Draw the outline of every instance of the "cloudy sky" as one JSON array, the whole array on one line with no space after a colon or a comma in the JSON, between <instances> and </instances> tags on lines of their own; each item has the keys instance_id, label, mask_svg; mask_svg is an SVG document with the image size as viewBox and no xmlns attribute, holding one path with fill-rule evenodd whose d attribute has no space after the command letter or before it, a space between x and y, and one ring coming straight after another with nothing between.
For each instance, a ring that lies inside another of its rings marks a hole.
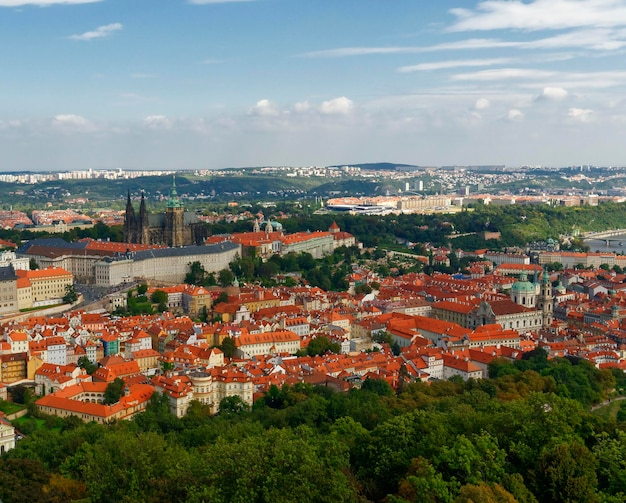
<instances>
[{"instance_id":1,"label":"cloudy sky","mask_svg":"<svg viewBox=\"0 0 626 503\"><path fill-rule=\"evenodd\" d=\"M0 0L0 170L112 168L143 169L182 169L272 165L319 165L385 161L424 165L465 164L549 165L626 165L626 0Z\"/></svg>"}]
</instances>

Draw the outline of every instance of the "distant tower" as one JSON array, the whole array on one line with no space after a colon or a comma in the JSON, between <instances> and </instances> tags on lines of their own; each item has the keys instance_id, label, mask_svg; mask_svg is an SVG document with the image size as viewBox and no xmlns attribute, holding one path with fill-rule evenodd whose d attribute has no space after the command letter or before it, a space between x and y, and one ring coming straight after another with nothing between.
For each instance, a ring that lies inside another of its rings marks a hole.
<instances>
[{"instance_id":1,"label":"distant tower","mask_svg":"<svg viewBox=\"0 0 626 503\"><path fill-rule=\"evenodd\" d=\"M258 218L256 218L254 223L252 232L260 232L260 227Z\"/></svg>"},{"instance_id":2,"label":"distant tower","mask_svg":"<svg viewBox=\"0 0 626 503\"><path fill-rule=\"evenodd\" d=\"M124 236L124 242L129 243L135 242L136 230L136 218L134 208L131 200L130 191L128 191L127 201L125 213L124 228L123 232Z\"/></svg>"},{"instance_id":3,"label":"distant tower","mask_svg":"<svg viewBox=\"0 0 626 503\"><path fill-rule=\"evenodd\" d=\"M538 297L537 307L541 310L542 316L542 325L544 328L550 326L553 320L553 306L554 300L550 278L548 271L544 269L540 287L540 293Z\"/></svg>"},{"instance_id":4,"label":"distant tower","mask_svg":"<svg viewBox=\"0 0 626 503\"><path fill-rule=\"evenodd\" d=\"M170 191L170 195L167 202L166 213L165 238L168 246L175 247L182 246L184 243L183 233L184 225L184 209L178 197L174 174L172 186Z\"/></svg>"},{"instance_id":5,"label":"distant tower","mask_svg":"<svg viewBox=\"0 0 626 503\"><path fill-rule=\"evenodd\" d=\"M138 240L140 244L149 244L149 223L144 194L142 190L140 208L139 212L138 231Z\"/></svg>"}]
</instances>

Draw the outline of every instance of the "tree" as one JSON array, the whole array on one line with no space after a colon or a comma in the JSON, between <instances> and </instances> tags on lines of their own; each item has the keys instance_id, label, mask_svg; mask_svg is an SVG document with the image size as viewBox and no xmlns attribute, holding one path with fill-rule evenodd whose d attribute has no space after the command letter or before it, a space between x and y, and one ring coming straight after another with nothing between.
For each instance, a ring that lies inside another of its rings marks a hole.
<instances>
[{"instance_id":1,"label":"tree","mask_svg":"<svg viewBox=\"0 0 626 503\"><path fill-rule=\"evenodd\" d=\"M197 285L204 285L206 275L206 271L200 261L195 261L188 264L189 266L189 271L184 278L184 282L188 284Z\"/></svg>"},{"instance_id":2,"label":"tree","mask_svg":"<svg viewBox=\"0 0 626 503\"><path fill-rule=\"evenodd\" d=\"M229 358L233 358L236 353L236 343L234 339L228 336L223 339L221 344L219 347L224 354L225 357Z\"/></svg>"},{"instance_id":3,"label":"tree","mask_svg":"<svg viewBox=\"0 0 626 503\"><path fill-rule=\"evenodd\" d=\"M398 494L404 499L400 500L393 497L390 501L391 503L403 501L414 503L452 503L455 484L446 482L440 473L437 473L430 463L422 457L414 458L408 472L408 477L400 482Z\"/></svg>"},{"instance_id":4,"label":"tree","mask_svg":"<svg viewBox=\"0 0 626 503\"><path fill-rule=\"evenodd\" d=\"M471 484L461 487L459 495L454 501L454 503L474 503L478 502L485 503L517 503L518 501L513 495L497 483L489 484L482 483L477 485L471 485Z\"/></svg>"},{"instance_id":5,"label":"tree","mask_svg":"<svg viewBox=\"0 0 626 503\"><path fill-rule=\"evenodd\" d=\"M583 502L587 503L599 501L596 491L598 482L595 470L597 463L596 459L586 446L579 441L574 440L546 448L540 457L536 471L535 494L542 496L541 501L560 502Z\"/></svg>"},{"instance_id":6,"label":"tree","mask_svg":"<svg viewBox=\"0 0 626 503\"><path fill-rule=\"evenodd\" d=\"M228 295L226 291L222 291L213 303L213 306L218 305L216 304L224 303L228 302Z\"/></svg>"},{"instance_id":7,"label":"tree","mask_svg":"<svg viewBox=\"0 0 626 503\"><path fill-rule=\"evenodd\" d=\"M218 282L222 287L226 287L232 284L234 277L233 273L230 270L226 269L222 269L218 274Z\"/></svg>"},{"instance_id":8,"label":"tree","mask_svg":"<svg viewBox=\"0 0 626 503\"><path fill-rule=\"evenodd\" d=\"M235 395L234 396L226 397L220 401L219 410L220 415L237 415L241 414L250 410L250 406L245 402L239 396Z\"/></svg>"},{"instance_id":9,"label":"tree","mask_svg":"<svg viewBox=\"0 0 626 503\"><path fill-rule=\"evenodd\" d=\"M78 293L77 293L73 284L68 284L65 290L65 294L62 299L64 303L68 304L72 304L78 300Z\"/></svg>"},{"instance_id":10,"label":"tree","mask_svg":"<svg viewBox=\"0 0 626 503\"><path fill-rule=\"evenodd\" d=\"M34 258L31 257L29 261L29 266L30 270L35 270L39 269L39 266L37 262Z\"/></svg>"},{"instance_id":11,"label":"tree","mask_svg":"<svg viewBox=\"0 0 626 503\"><path fill-rule=\"evenodd\" d=\"M24 404L28 404L32 402L35 398L31 389L31 388L21 384L10 388L10 392L12 400L17 403Z\"/></svg>"},{"instance_id":12,"label":"tree","mask_svg":"<svg viewBox=\"0 0 626 503\"><path fill-rule=\"evenodd\" d=\"M117 403L124 394L125 386L124 380L118 377L106 387L104 394L104 403L108 405L112 404Z\"/></svg>"},{"instance_id":13,"label":"tree","mask_svg":"<svg viewBox=\"0 0 626 503\"><path fill-rule=\"evenodd\" d=\"M393 396L394 394L393 389L386 380L382 379L368 378L362 383L361 389L371 391L381 396Z\"/></svg>"},{"instance_id":14,"label":"tree","mask_svg":"<svg viewBox=\"0 0 626 503\"><path fill-rule=\"evenodd\" d=\"M337 343L332 341L327 337L323 336L319 336L314 338L310 341L306 351L309 356L313 356L322 355L328 352L337 353L341 353L341 346Z\"/></svg>"},{"instance_id":15,"label":"tree","mask_svg":"<svg viewBox=\"0 0 626 503\"><path fill-rule=\"evenodd\" d=\"M165 291L161 290L155 290L151 295L150 299L153 304L158 304L158 310L161 312L167 310L168 304L168 295Z\"/></svg>"},{"instance_id":16,"label":"tree","mask_svg":"<svg viewBox=\"0 0 626 503\"><path fill-rule=\"evenodd\" d=\"M141 283L143 284L138 285L137 290L137 294L141 296L141 295L145 295L148 289L148 285L145 283Z\"/></svg>"},{"instance_id":17,"label":"tree","mask_svg":"<svg viewBox=\"0 0 626 503\"><path fill-rule=\"evenodd\" d=\"M94 373L98 368L98 365L93 363L87 356L82 356L77 360L77 365L82 368L90 375Z\"/></svg>"}]
</instances>

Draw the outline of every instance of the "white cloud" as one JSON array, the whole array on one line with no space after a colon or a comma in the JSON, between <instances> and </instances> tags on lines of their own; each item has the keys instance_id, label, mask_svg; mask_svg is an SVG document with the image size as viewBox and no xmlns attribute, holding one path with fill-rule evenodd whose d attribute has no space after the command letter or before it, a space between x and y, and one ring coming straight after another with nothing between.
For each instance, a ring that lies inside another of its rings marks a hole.
<instances>
[{"instance_id":1,"label":"white cloud","mask_svg":"<svg viewBox=\"0 0 626 503\"><path fill-rule=\"evenodd\" d=\"M485 70L477 72L453 75L452 79L459 81L492 81L516 79L539 79L552 77L556 74L554 72L532 69L510 68L505 68L501 69Z\"/></svg>"},{"instance_id":2,"label":"white cloud","mask_svg":"<svg viewBox=\"0 0 626 503\"><path fill-rule=\"evenodd\" d=\"M52 121L52 126L56 129L66 132L86 132L93 131L94 127L88 120L81 116L73 114L59 114L54 117Z\"/></svg>"},{"instance_id":3,"label":"white cloud","mask_svg":"<svg viewBox=\"0 0 626 503\"><path fill-rule=\"evenodd\" d=\"M345 97L339 97L322 103L320 109L321 113L328 115L347 115L352 111L354 107L354 103L349 99Z\"/></svg>"},{"instance_id":4,"label":"white cloud","mask_svg":"<svg viewBox=\"0 0 626 503\"><path fill-rule=\"evenodd\" d=\"M507 114L507 119L510 121L515 122L523 120L524 116L524 113L518 109L510 109Z\"/></svg>"},{"instance_id":5,"label":"white cloud","mask_svg":"<svg viewBox=\"0 0 626 503\"><path fill-rule=\"evenodd\" d=\"M294 107L294 111L298 113L303 113L307 112L311 110L311 106L309 102L305 100L306 101L295 103Z\"/></svg>"},{"instance_id":6,"label":"white cloud","mask_svg":"<svg viewBox=\"0 0 626 503\"><path fill-rule=\"evenodd\" d=\"M447 61L443 61L427 63L423 63L414 65L399 67L398 72L405 73L419 71L425 71L466 67L475 67L490 66L510 63L515 60L511 58L494 58L490 59L455 60Z\"/></svg>"},{"instance_id":7,"label":"white cloud","mask_svg":"<svg viewBox=\"0 0 626 503\"><path fill-rule=\"evenodd\" d=\"M162 115L151 115L144 118L142 123L145 128L152 129L169 129L172 125L170 120L166 116Z\"/></svg>"},{"instance_id":8,"label":"white cloud","mask_svg":"<svg viewBox=\"0 0 626 503\"><path fill-rule=\"evenodd\" d=\"M596 27L590 28L583 27L553 36L521 41L509 41L496 38L474 38L425 46L359 47L347 47L308 52L299 55L303 57L318 58L333 58L378 55L415 54L422 53L463 50L492 49L518 49L522 50L537 49L549 49L582 48L601 51L613 51L626 47L626 29Z\"/></svg>"},{"instance_id":9,"label":"white cloud","mask_svg":"<svg viewBox=\"0 0 626 503\"><path fill-rule=\"evenodd\" d=\"M592 119L593 110L589 109L575 108L573 107L568 110L568 117L573 120L579 122L586 123L591 121Z\"/></svg>"},{"instance_id":10,"label":"white cloud","mask_svg":"<svg viewBox=\"0 0 626 503\"><path fill-rule=\"evenodd\" d=\"M530 30L564 29L582 27L613 27L626 25L626 3L622 0L536 0L528 2L524 2L517 0L482 0L474 10L457 8L449 11L458 19L449 29L453 31L514 29L532 31Z\"/></svg>"},{"instance_id":11,"label":"white cloud","mask_svg":"<svg viewBox=\"0 0 626 503\"><path fill-rule=\"evenodd\" d=\"M116 31L122 30L122 24L118 23L111 23L113 24L104 25L97 28L95 30L75 35L71 35L69 38L73 40L85 41L89 41L95 39L108 37L109 36Z\"/></svg>"},{"instance_id":12,"label":"white cloud","mask_svg":"<svg viewBox=\"0 0 626 503\"><path fill-rule=\"evenodd\" d=\"M253 107L249 109L249 115L263 116L267 117L274 116L278 116L280 112L277 106L272 103L266 99L264 99L257 102Z\"/></svg>"},{"instance_id":13,"label":"white cloud","mask_svg":"<svg viewBox=\"0 0 626 503\"><path fill-rule=\"evenodd\" d=\"M568 95L568 91L560 87L545 87L540 94L537 99L541 100L545 100L558 101L565 99Z\"/></svg>"},{"instance_id":14,"label":"white cloud","mask_svg":"<svg viewBox=\"0 0 626 503\"><path fill-rule=\"evenodd\" d=\"M68 5L72 4L76 4L97 3L103 0L0 0L0 7L19 7L29 5L44 6L48 6L62 4Z\"/></svg>"},{"instance_id":15,"label":"white cloud","mask_svg":"<svg viewBox=\"0 0 626 503\"><path fill-rule=\"evenodd\" d=\"M485 98L480 98L475 102L474 109L477 110L483 110L489 108L490 104L489 100Z\"/></svg>"},{"instance_id":16,"label":"white cloud","mask_svg":"<svg viewBox=\"0 0 626 503\"><path fill-rule=\"evenodd\" d=\"M55 123L61 125L73 125L82 126L87 124L87 120L83 117L77 115L71 114L63 114L59 115L56 115L54 118Z\"/></svg>"},{"instance_id":17,"label":"white cloud","mask_svg":"<svg viewBox=\"0 0 626 503\"><path fill-rule=\"evenodd\" d=\"M369 55L392 54L401 54L422 52L424 50L419 47L347 47L345 48L339 48L309 52L301 54L302 57L337 57L356 56Z\"/></svg>"}]
</instances>

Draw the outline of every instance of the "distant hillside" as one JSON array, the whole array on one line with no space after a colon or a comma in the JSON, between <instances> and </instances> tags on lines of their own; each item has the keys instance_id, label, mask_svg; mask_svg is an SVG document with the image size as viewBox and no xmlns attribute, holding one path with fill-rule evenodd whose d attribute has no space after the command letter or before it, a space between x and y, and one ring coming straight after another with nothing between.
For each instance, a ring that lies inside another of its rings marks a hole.
<instances>
[{"instance_id":1,"label":"distant hillside","mask_svg":"<svg viewBox=\"0 0 626 503\"><path fill-rule=\"evenodd\" d=\"M378 163L355 163L336 165L329 167L353 166L357 166L364 170L385 171L405 170L410 169L419 169L420 167L415 165L403 164L384 162Z\"/></svg>"}]
</instances>

